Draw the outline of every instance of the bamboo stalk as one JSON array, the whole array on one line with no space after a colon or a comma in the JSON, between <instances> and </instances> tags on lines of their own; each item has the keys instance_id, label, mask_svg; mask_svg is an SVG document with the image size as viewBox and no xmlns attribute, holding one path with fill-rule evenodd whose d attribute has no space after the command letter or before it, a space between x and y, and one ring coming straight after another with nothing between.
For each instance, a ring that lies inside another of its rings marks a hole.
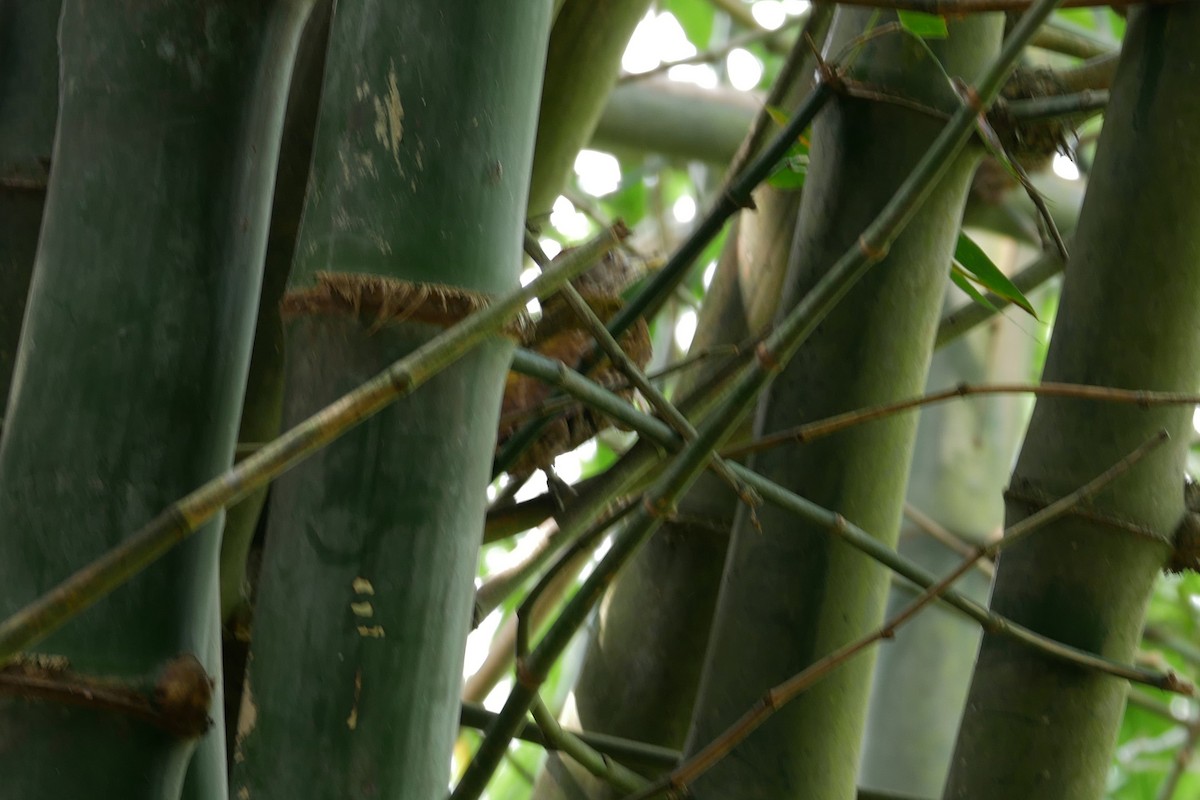
<instances>
[{"instance_id":1,"label":"bamboo stalk","mask_svg":"<svg viewBox=\"0 0 1200 800\"><path fill-rule=\"evenodd\" d=\"M137 574L193 533L226 505L235 502L322 448L402 396L412 393L429 379L498 332L506 324L521 313L529 299L544 296L591 266L627 233L620 225L564 255L546 272L530 284L512 292L389 367L372 380L349 393L275 439L233 467L171 505L126 540L0 624L0 665L7 661Z\"/></svg>"}]
</instances>

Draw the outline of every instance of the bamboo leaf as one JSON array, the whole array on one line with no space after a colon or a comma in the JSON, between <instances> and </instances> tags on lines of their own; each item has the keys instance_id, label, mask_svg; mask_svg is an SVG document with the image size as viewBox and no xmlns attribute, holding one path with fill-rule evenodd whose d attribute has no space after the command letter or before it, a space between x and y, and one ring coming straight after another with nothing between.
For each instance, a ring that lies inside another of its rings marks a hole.
<instances>
[{"instance_id":1,"label":"bamboo leaf","mask_svg":"<svg viewBox=\"0 0 1200 800\"><path fill-rule=\"evenodd\" d=\"M1028 300L977 244L965 234L960 234L955 249L954 262L972 275L983 286L992 292L1018 306L1037 320L1037 315Z\"/></svg>"},{"instance_id":2,"label":"bamboo leaf","mask_svg":"<svg viewBox=\"0 0 1200 800\"><path fill-rule=\"evenodd\" d=\"M783 163L767 181L771 187L783 190L794 190L802 188L805 182L807 171L807 163L791 159L785 159Z\"/></svg>"},{"instance_id":3,"label":"bamboo leaf","mask_svg":"<svg viewBox=\"0 0 1200 800\"><path fill-rule=\"evenodd\" d=\"M900 10L898 14L900 25L906 30L915 35L924 39L943 39L948 37L948 30L945 18L939 15L921 12Z\"/></svg>"},{"instance_id":4,"label":"bamboo leaf","mask_svg":"<svg viewBox=\"0 0 1200 800\"><path fill-rule=\"evenodd\" d=\"M997 313L1000 311L977 290L960 265L953 263L950 276L952 281L975 302Z\"/></svg>"},{"instance_id":5,"label":"bamboo leaf","mask_svg":"<svg viewBox=\"0 0 1200 800\"><path fill-rule=\"evenodd\" d=\"M698 48L706 47L712 38L714 19L714 11L712 5L702 0L669 0L662 6L675 16L688 39Z\"/></svg>"}]
</instances>

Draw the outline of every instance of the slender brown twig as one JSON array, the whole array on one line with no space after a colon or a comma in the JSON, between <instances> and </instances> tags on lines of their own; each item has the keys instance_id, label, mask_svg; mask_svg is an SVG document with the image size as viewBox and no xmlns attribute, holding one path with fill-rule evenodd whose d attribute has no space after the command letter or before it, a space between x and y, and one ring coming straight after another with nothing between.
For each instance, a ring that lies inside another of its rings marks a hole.
<instances>
[{"instance_id":1,"label":"slender brown twig","mask_svg":"<svg viewBox=\"0 0 1200 800\"><path fill-rule=\"evenodd\" d=\"M904 506L904 515L920 530L947 548L964 557L971 556L975 553L969 543L910 503L906 502ZM978 560L975 568L990 578L994 573L994 567L990 560Z\"/></svg>"},{"instance_id":2,"label":"slender brown twig","mask_svg":"<svg viewBox=\"0 0 1200 800\"><path fill-rule=\"evenodd\" d=\"M1156 800L1175 800L1180 781L1193 760L1197 744L1200 740L1200 711L1196 711L1190 723L1186 727L1186 737L1173 760L1171 768L1159 789Z\"/></svg>"},{"instance_id":3,"label":"slender brown twig","mask_svg":"<svg viewBox=\"0 0 1200 800\"><path fill-rule=\"evenodd\" d=\"M864 6L885 9L916 11L939 15L960 15L964 14L1003 11L1010 12L1022 12L1027 10L1034 4L1034 0L813 0L817 6L838 3L850 6ZM1141 4L1171 4L1183 0L1064 0L1059 7L1066 8L1097 7L1103 6L1124 7Z\"/></svg>"},{"instance_id":4,"label":"slender brown twig","mask_svg":"<svg viewBox=\"0 0 1200 800\"><path fill-rule=\"evenodd\" d=\"M568 283L560 290L563 298L600 349L612 363L652 406L662 419L674 429L685 442L695 438L697 432L688 419L655 387L607 329L575 287ZM732 488L741 501L749 507L751 516L757 526L756 507L761 501L745 484L732 473L728 465L720 456L714 455L709 467ZM549 261L534 237L527 233L525 239L526 253L541 267L546 267Z\"/></svg>"},{"instance_id":5,"label":"slender brown twig","mask_svg":"<svg viewBox=\"0 0 1200 800\"><path fill-rule=\"evenodd\" d=\"M1040 384L959 384L954 387L908 399L847 412L768 435L744 444L725 448L721 454L727 458L737 458L755 452L759 452L789 442L803 444L864 423L891 416L904 411L969 396L1008 394L1027 394L1039 397L1054 397L1138 405L1144 408L1163 405L1200 405L1200 395L1187 393L1123 389L1075 384L1049 382Z\"/></svg>"},{"instance_id":6,"label":"slender brown twig","mask_svg":"<svg viewBox=\"0 0 1200 800\"><path fill-rule=\"evenodd\" d=\"M1169 437L1164 430L1154 436L1085 485L1011 526L1003 538L985 547L979 547L954 570L941 580L930 586L877 630L834 651L765 693L756 704L719 736L669 774L640 792L630 795L626 800L644 800L683 790L722 759L778 710L857 655L881 640L893 638L897 630L947 591L953 583L982 558L991 557L1066 513L1125 473Z\"/></svg>"}]
</instances>

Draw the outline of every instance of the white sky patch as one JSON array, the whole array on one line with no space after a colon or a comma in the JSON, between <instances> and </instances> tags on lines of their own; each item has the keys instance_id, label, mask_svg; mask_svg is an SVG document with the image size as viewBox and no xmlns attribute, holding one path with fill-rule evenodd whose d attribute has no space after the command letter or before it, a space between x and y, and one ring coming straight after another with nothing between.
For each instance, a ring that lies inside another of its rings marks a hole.
<instances>
[{"instance_id":1,"label":"white sky patch","mask_svg":"<svg viewBox=\"0 0 1200 800\"><path fill-rule=\"evenodd\" d=\"M1169 704L1172 711L1177 715L1181 717L1188 718L1193 715L1192 704L1188 699L1180 695L1176 694L1171 697Z\"/></svg>"},{"instance_id":2,"label":"white sky patch","mask_svg":"<svg viewBox=\"0 0 1200 800\"><path fill-rule=\"evenodd\" d=\"M547 483L544 474L539 471L531 476L522 487L515 493L514 498L516 502L522 502L541 495L547 491Z\"/></svg>"},{"instance_id":3,"label":"white sky patch","mask_svg":"<svg viewBox=\"0 0 1200 800\"><path fill-rule=\"evenodd\" d=\"M675 16L669 12L656 14L651 10L639 23L630 39L622 58L622 68L629 73L645 72L657 67L662 63L686 58L696 54L696 48L688 39Z\"/></svg>"},{"instance_id":4,"label":"white sky patch","mask_svg":"<svg viewBox=\"0 0 1200 800\"><path fill-rule=\"evenodd\" d=\"M1193 418L1193 426L1196 431L1200 434L1200 408L1194 409Z\"/></svg>"},{"instance_id":5,"label":"white sky patch","mask_svg":"<svg viewBox=\"0 0 1200 800\"><path fill-rule=\"evenodd\" d=\"M677 344L681 350L687 351L690 346L695 334L697 325L697 315L695 311L691 309L687 309L681 312L675 326L674 337Z\"/></svg>"},{"instance_id":6,"label":"white sky patch","mask_svg":"<svg viewBox=\"0 0 1200 800\"><path fill-rule=\"evenodd\" d=\"M717 269L717 260L712 260L705 268L702 277L702 283L705 290L707 290L711 285Z\"/></svg>"},{"instance_id":7,"label":"white sky patch","mask_svg":"<svg viewBox=\"0 0 1200 800\"><path fill-rule=\"evenodd\" d=\"M553 259L562 251L562 246L556 240L548 238L541 238L539 241L541 248L548 258Z\"/></svg>"},{"instance_id":8,"label":"white sky patch","mask_svg":"<svg viewBox=\"0 0 1200 800\"><path fill-rule=\"evenodd\" d=\"M550 223L567 238L576 240L585 238L589 232L589 225L586 216L577 210L573 204L565 197L559 196L554 203L550 219Z\"/></svg>"},{"instance_id":9,"label":"white sky patch","mask_svg":"<svg viewBox=\"0 0 1200 800\"><path fill-rule=\"evenodd\" d=\"M596 441L592 439L579 446L575 451L576 454L583 463L591 460L596 457L598 448Z\"/></svg>"},{"instance_id":10,"label":"white sky patch","mask_svg":"<svg viewBox=\"0 0 1200 800\"><path fill-rule=\"evenodd\" d=\"M505 678L500 681L487 696L482 703L487 710L497 714L503 707L512 687L512 682L511 678Z\"/></svg>"},{"instance_id":11,"label":"white sky patch","mask_svg":"<svg viewBox=\"0 0 1200 800\"><path fill-rule=\"evenodd\" d=\"M487 656L491 642L499 627L502 615L499 609L495 609L482 621L480 625L470 632L467 639L463 675L464 680L475 673L483 664Z\"/></svg>"},{"instance_id":12,"label":"white sky patch","mask_svg":"<svg viewBox=\"0 0 1200 800\"><path fill-rule=\"evenodd\" d=\"M672 213L676 221L680 223L689 223L695 218L697 209L696 202L690 195L683 195L674 202L672 209Z\"/></svg>"},{"instance_id":13,"label":"white sky patch","mask_svg":"<svg viewBox=\"0 0 1200 800\"><path fill-rule=\"evenodd\" d=\"M716 88L719 82L716 70L710 64L693 64L691 65L678 65L669 69L667 74L669 79L673 81L693 84L702 88L711 89Z\"/></svg>"},{"instance_id":14,"label":"white sky patch","mask_svg":"<svg viewBox=\"0 0 1200 800\"><path fill-rule=\"evenodd\" d=\"M568 484L574 484L580 479L582 472L582 463L580 457L574 452L558 455L554 460L554 472L561 480Z\"/></svg>"},{"instance_id":15,"label":"white sky patch","mask_svg":"<svg viewBox=\"0 0 1200 800\"><path fill-rule=\"evenodd\" d=\"M1080 179L1080 173L1078 168L1069 156L1061 153L1056 153L1052 162L1052 169L1059 177L1069 181L1075 181Z\"/></svg>"},{"instance_id":16,"label":"white sky patch","mask_svg":"<svg viewBox=\"0 0 1200 800\"><path fill-rule=\"evenodd\" d=\"M773 30L782 26L786 20L787 13L783 3L778 0L758 0L751 8L751 12L755 19L762 27Z\"/></svg>"},{"instance_id":17,"label":"white sky patch","mask_svg":"<svg viewBox=\"0 0 1200 800\"><path fill-rule=\"evenodd\" d=\"M511 560L511 553L500 547L488 547L483 549L483 560L485 569L488 574L500 572L504 570L509 564Z\"/></svg>"},{"instance_id":18,"label":"white sky patch","mask_svg":"<svg viewBox=\"0 0 1200 800\"><path fill-rule=\"evenodd\" d=\"M807 12L811 6L810 0L782 0L782 4L784 8L785 13L791 16L797 16Z\"/></svg>"},{"instance_id":19,"label":"white sky patch","mask_svg":"<svg viewBox=\"0 0 1200 800\"><path fill-rule=\"evenodd\" d=\"M729 80L733 87L740 91L748 91L756 88L762 78L764 70L762 62L748 50L741 48L736 48L727 55L726 61Z\"/></svg>"},{"instance_id":20,"label":"white sky patch","mask_svg":"<svg viewBox=\"0 0 1200 800\"><path fill-rule=\"evenodd\" d=\"M616 157L610 154L594 150L584 149L578 153L574 163L574 169L578 177L580 188L586 193L598 197L611 193L619 187L621 179L620 164Z\"/></svg>"},{"instance_id":21,"label":"white sky patch","mask_svg":"<svg viewBox=\"0 0 1200 800\"><path fill-rule=\"evenodd\" d=\"M541 270L535 266L527 269L522 272L519 279L522 286L526 286L541 274ZM535 315L540 314L541 310L540 303L536 297L527 302L526 307L529 313Z\"/></svg>"}]
</instances>

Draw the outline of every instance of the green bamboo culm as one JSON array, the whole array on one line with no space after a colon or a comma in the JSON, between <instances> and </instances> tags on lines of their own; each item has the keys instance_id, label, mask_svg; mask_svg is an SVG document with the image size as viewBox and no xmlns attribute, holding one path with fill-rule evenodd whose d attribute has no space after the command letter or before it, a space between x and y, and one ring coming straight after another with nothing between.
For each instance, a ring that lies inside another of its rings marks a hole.
<instances>
[{"instance_id":1,"label":"green bamboo culm","mask_svg":"<svg viewBox=\"0 0 1200 800\"><path fill-rule=\"evenodd\" d=\"M185 491L227 468L232 458L259 288L276 154L292 57L309 2L206 2L202 12L181 0L150 0L117 14L105 4L66 0L58 32L62 85L50 185L0 454L0 558L1 613L6 617L50 589L60 578L106 551ZM118 710L24 698L18 688L0 697L0 765L7 797L178 798L197 732L167 732L167 716L139 719ZM72 671L145 696L179 653L193 654L217 681L217 525L213 525L161 563L41 643L33 657L44 666L69 662ZM223 759L215 758L202 782L224 790ZM221 722L219 705L207 712ZM51 682L67 679L51 669Z\"/></svg>"},{"instance_id":2,"label":"green bamboo culm","mask_svg":"<svg viewBox=\"0 0 1200 800\"><path fill-rule=\"evenodd\" d=\"M262 443L277 437L282 423L283 375L283 331L279 308L292 263L308 176L332 5L331 0L316 0L298 44L282 133L254 337L238 433L239 457L246 457L246 443ZM222 631L220 647L223 670L222 701L226 720L236 720L241 700L249 642L252 588L257 576L257 558L251 558L252 544L261 527L268 487L264 485L226 509L221 537L219 578ZM211 800L211 788L190 780L200 761L210 754L205 741L194 758L183 800ZM217 733L223 737L222 757L233 750L234 724Z\"/></svg>"},{"instance_id":3,"label":"green bamboo culm","mask_svg":"<svg viewBox=\"0 0 1200 800\"><path fill-rule=\"evenodd\" d=\"M603 600L605 611L587 630L590 638L573 691L574 702L562 714L563 725L673 748L684 745L703 661L695 656L705 650L735 510L741 501L724 480L712 472L704 474L680 501L678 519L668 520L620 573ZM754 191L754 211L740 214L729 230L712 283L703 301L692 353L745 342L769 326L783 280L800 203L800 191L762 185ZM565 758L562 770L543 769L535 785L533 800L556 800L571 797L577 785L591 798L620 797L619 791ZM788 63L800 78L775 86L767 103L792 110L802 103L816 77L810 44L802 37ZM673 396L684 397L715 380L728 363L717 359L681 374ZM834 9L818 8L806 29L815 42L823 43ZM755 152L754 137L743 124L738 137L749 138L747 158ZM658 655L651 661L642 656L651 650Z\"/></svg>"},{"instance_id":4,"label":"green bamboo culm","mask_svg":"<svg viewBox=\"0 0 1200 800\"><path fill-rule=\"evenodd\" d=\"M600 3L589 0L569 0L555 17L548 46L528 204L529 216L534 218L549 213L558 194L562 190L580 148L586 146L596 127L620 70L621 59L630 36L649 5L649 0L610 0Z\"/></svg>"},{"instance_id":5,"label":"green bamboo culm","mask_svg":"<svg viewBox=\"0 0 1200 800\"><path fill-rule=\"evenodd\" d=\"M462 660L501 397L512 344L495 336L410 396L373 417L283 477L273 489L242 714L238 726L232 791L253 797L434 798L445 792L459 707ZM473 302L516 288L540 85L551 11L549 1L488 3L436 0L403 4L373 0L337 6L332 23L308 195L284 308L286 425L303 419L433 339L452 319L434 323L424 311Z\"/></svg>"},{"instance_id":6,"label":"green bamboo culm","mask_svg":"<svg viewBox=\"0 0 1200 800\"><path fill-rule=\"evenodd\" d=\"M275 439L281 428L283 388L283 332L279 306L291 271L309 172L332 5L331 0L316 0L298 47L281 142L255 334L238 437L240 445L259 444ZM248 618L249 584L247 558L267 494L266 485L227 509L222 539L220 577L222 619L235 625Z\"/></svg>"},{"instance_id":7,"label":"green bamboo culm","mask_svg":"<svg viewBox=\"0 0 1200 800\"><path fill-rule=\"evenodd\" d=\"M0 418L7 401L29 283L35 257L45 195L58 106L58 57L56 38L61 0L38 2L9 3L0 9Z\"/></svg>"},{"instance_id":8,"label":"green bamboo culm","mask_svg":"<svg viewBox=\"0 0 1200 800\"><path fill-rule=\"evenodd\" d=\"M1191 3L1132 11L1121 60L1074 242L1043 379L1134 389L1195 391L1200 362L1195 311L1200 302L1200 229L1192 222L1200 217L1200 140L1178 133L1200 127L1200 104L1195 103L1195 42L1200 33L1200 6ZM1152 586L1169 552L1169 540L1185 509L1182 483L1192 422L1191 409L1140 409L1062 399L1039 398L1010 486L1006 515L1010 524L1038 510L1047 495L1058 495L1162 426L1173 440L1089 506L1110 523L1070 516L1004 554L998 565L991 607L1010 618L1071 645L1124 662L1136 651ZM1089 800L1103 795L1127 692L1126 682L1050 662L1029 651L985 634L958 740L945 797L978 800L1033 796Z\"/></svg>"},{"instance_id":9,"label":"green bamboo culm","mask_svg":"<svg viewBox=\"0 0 1200 800\"><path fill-rule=\"evenodd\" d=\"M771 506L759 510L760 532L743 513L735 524L686 753L695 753L735 720L768 688L881 623L890 576L846 546ZM820 325L776 379L760 403L757 432L761 435L811 419L918 393L924 384L951 257L979 149L969 148L954 157L930 197L879 262ZM896 191L925 152L941 125L926 116L885 103L844 99L814 124L812 155L782 312L805 297ZM737 795L741 798L853 798L871 674L871 658L860 658L844 666L768 720L760 733L739 745L738 757L723 760L695 784L697 798ZM916 425L915 415L867 425L811 443L781 447L757 456L752 464L762 475L836 512L894 547ZM961 103L942 71L972 83L999 51L1003 20L995 14L951 21L947 39L929 43L941 66L905 35L882 36L865 44L854 62L853 77L952 112ZM842 9L834 20L831 38L835 52L876 23L877 11Z\"/></svg>"}]
</instances>

